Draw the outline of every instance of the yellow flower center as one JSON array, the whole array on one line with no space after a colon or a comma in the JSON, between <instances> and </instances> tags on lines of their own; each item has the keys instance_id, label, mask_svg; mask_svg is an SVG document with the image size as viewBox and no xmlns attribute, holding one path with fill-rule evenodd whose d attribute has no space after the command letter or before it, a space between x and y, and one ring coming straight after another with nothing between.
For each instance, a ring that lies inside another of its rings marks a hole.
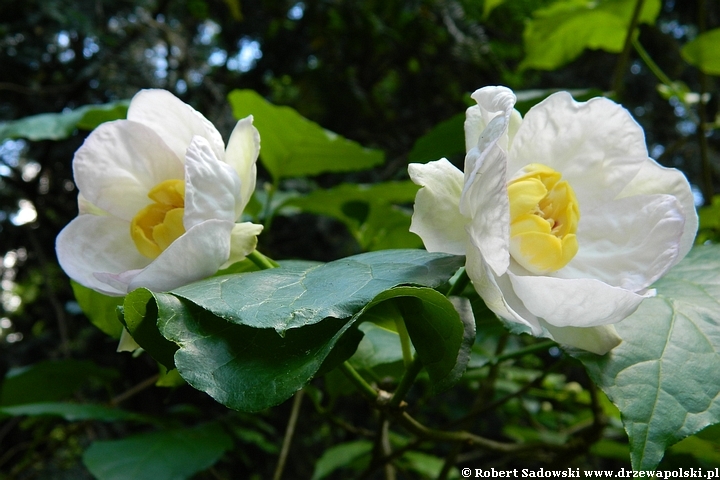
<instances>
[{"instance_id":1,"label":"yellow flower center","mask_svg":"<svg viewBox=\"0 0 720 480\"><path fill-rule=\"evenodd\" d=\"M551 168L541 164L530 164L521 170L508 184L508 191L510 206L510 254L522 266L534 274L545 274L559 270L569 263L578 251L576 232L580 216L578 203L573 190L567 181L561 181L562 175Z\"/></svg>"},{"instance_id":2,"label":"yellow flower center","mask_svg":"<svg viewBox=\"0 0 720 480\"><path fill-rule=\"evenodd\" d=\"M141 209L132 220L130 230L131 236L139 252L146 257L154 259L174 241L186 232L183 224L184 208L185 185L184 180L165 180L158 184L148 193L148 197L155 202Z\"/></svg>"}]
</instances>

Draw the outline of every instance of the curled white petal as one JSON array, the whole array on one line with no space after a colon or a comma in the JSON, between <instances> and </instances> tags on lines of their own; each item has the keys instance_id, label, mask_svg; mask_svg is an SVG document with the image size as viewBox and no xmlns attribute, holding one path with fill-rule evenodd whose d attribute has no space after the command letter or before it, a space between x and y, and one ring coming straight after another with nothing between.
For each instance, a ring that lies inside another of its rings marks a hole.
<instances>
[{"instance_id":1,"label":"curled white petal","mask_svg":"<svg viewBox=\"0 0 720 480\"><path fill-rule=\"evenodd\" d=\"M157 133L148 127L138 123L124 120L120 120L103 124L93 131L76 153L73 162L74 180L86 200L97 207L129 222L137 212L152 201L146 195L155 185L165 180L183 177L183 165Z\"/></svg>"},{"instance_id":2,"label":"curled white petal","mask_svg":"<svg viewBox=\"0 0 720 480\"><path fill-rule=\"evenodd\" d=\"M225 162L235 169L240 179L241 189L241 200L236 219L239 217L255 189L257 168L256 163L259 154L260 142L259 131L252 125L253 119L252 115L238 121L229 139L225 155Z\"/></svg>"},{"instance_id":3,"label":"curled white petal","mask_svg":"<svg viewBox=\"0 0 720 480\"><path fill-rule=\"evenodd\" d=\"M542 322L544 328L550 333L551 337L560 344L592 352L599 355L603 355L620 344L622 340L615 329L614 325L607 325L592 327L558 327Z\"/></svg>"},{"instance_id":4,"label":"curled white petal","mask_svg":"<svg viewBox=\"0 0 720 480\"><path fill-rule=\"evenodd\" d=\"M144 124L157 133L175 154L179 159L184 160L187 147L195 135L204 137L210 144L217 158L223 159L224 153L224 145L221 135L213 125L201 114L166 90L150 89L138 92L131 101L127 115L128 120Z\"/></svg>"},{"instance_id":5,"label":"curled white petal","mask_svg":"<svg viewBox=\"0 0 720 480\"><path fill-rule=\"evenodd\" d=\"M139 254L129 236L130 225L126 221L110 216L82 215L76 218L61 231L56 240L56 251L60 265L69 276L82 285L108 295L117 296L126 294L127 290L114 285L110 285L98 279L95 274L98 272L115 273L144 268L149 263L148 259Z\"/></svg>"},{"instance_id":6,"label":"curled white petal","mask_svg":"<svg viewBox=\"0 0 720 480\"><path fill-rule=\"evenodd\" d=\"M185 167L185 208L183 223L187 231L201 222L212 219L224 220L233 223L237 217L236 207L240 202L240 179L233 168L216 157L209 143L204 137L196 136L188 146Z\"/></svg>"},{"instance_id":7,"label":"curled white petal","mask_svg":"<svg viewBox=\"0 0 720 480\"><path fill-rule=\"evenodd\" d=\"M410 230L420 236L427 250L431 252L439 251L461 255L465 254L466 235L464 229L467 219L461 215L459 208L460 198L463 186L463 173L446 159L442 159L424 164L409 164L408 169L410 177L414 183L422 187L418 192L415 202L416 207L413 214Z\"/></svg>"},{"instance_id":8,"label":"curled white petal","mask_svg":"<svg viewBox=\"0 0 720 480\"><path fill-rule=\"evenodd\" d=\"M230 222L219 220L208 220L194 226L174 242L151 263L134 277L128 286L128 291L143 287L147 288L152 291L167 291L207 277L215 273L221 265L225 263L229 257L230 251L230 234L234 224Z\"/></svg>"},{"instance_id":9,"label":"curled white petal","mask_svg":"<svg viewBox=\"0 0 720 480\"><path fill-rule=\"evenodd\" d=\"M624 108L605 98L596 98L584 103L575 102L567 92L560 92L550 96L534 107L526 114L521 127L514 139L508 158L508 173L512 175L528 164L537 163L546 165L561 173L564 179L572 185L581 208L591 209L615 198L636 175L648 157L643 130Z\"/></svg>"}]
</instances>

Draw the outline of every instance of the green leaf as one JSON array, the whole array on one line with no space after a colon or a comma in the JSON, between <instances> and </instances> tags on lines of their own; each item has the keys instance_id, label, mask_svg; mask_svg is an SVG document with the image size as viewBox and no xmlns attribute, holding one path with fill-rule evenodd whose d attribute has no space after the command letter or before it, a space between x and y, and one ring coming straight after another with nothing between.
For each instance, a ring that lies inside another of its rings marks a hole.
<instances>
[{"instance_id":1,"label":"green leaf","mask_svg":"<svg viewBox=\"0 0 720 480\"><path fill-rule=\"evenodd\" d=\"M405 250L387 250L360 254L320 265L291 261L281 262L282 267L234 276L215 277L178 288L172 292L233 323L260 328L271 328L282 334L288 330L316 323L328 317L339 318L348 318L357 313L379 294L393 287L410 284L431 287L442 286L464 262L464 257L409 249Z\"/></svg>"},{"instance_id":2,"label":"green leaf","mask_svg":"<svg viewBox=\"0 0 720 480\"><path fill-rule=\"evenodd\" d=\"M123 304L124 297L112 297L101 294L81 285L74 281L70 281L76 299L80 307L91 322L95 326L108 335L119 340L124 325L119 321L116 311L118 306Z\"/></svg>"},{"instance_id":3,"label":"green leaf","mask_svg":"<svg viewBox=\"0 0 720 480\"><path fill-rule=\"evenodd\" d=\"M99 367L90 361L66 360L59 361L45 361L24 367L12 369L8 372L2 384L0 394L0 405L4 406L44 402L51 402L68 397L78 389L86 385L92 380L106 381L118 376L116 371Z\"/></svg>"},{"instance_id":4,"label":"green leaf","mask_svg":"<svg viewBox=\"0 0 720 480\"><path fill-rule=\"evenodd\" d=\"M463 321L451 302L442 294L432 289L413 287L397 287L381 294L375 301L381 301L385 298L395 298L404 319L406 327L419 358L428 374L433 385L433 392L438 393L454 385L460 378L464 372L470 356L470 351L475 339L475 324L473 319Z\"/></svg>"},{"instance_id":5,"label":"green leaf","mask_svg":"<svg viewBox=\"0 0 720 480\"><path fill-rule=\"evenodd\" d=\"M297 111L289 107L272 105L253 90L233 90L228 96L235 117L239 119L250 115L254 116L254 124L260 133L262 144L260 159L275 180L288 177L315 175L326 172L348 172L368 169L384 162L384 154L377 150L366 149L357 144L323 128L300 115Z\"/></svg>"},{"instance_id":6,"label":"green leaf","mask_svg":"<svg viewBox=\"0 0 720 480\"><path fill-rule=\"evenodd\" d=\"M283 338L271 329L256 328L230 323L190 303L169 295L157 298L165 304L160 310L171 310L175 313L167 318L160 318L160 330L166 338L178 344L180 348L175 355L175 363L180 374L191 386L208 394L217 401L230 408L246 411L259 411L283 402L306 384L320 369L335 345L351 326L352 322L330 318L306 327L289 330ZM360 340L356 330L349 332L356 345Z\"/></svg>"},{"instance_id":7,"label":"green leaf","mask_svg":"<svg viewBox=\"0 0 720 480\"><path fill-rule=\"evenodd\" d=\"M705 73L711 75L720 75L720 27L703 33L683 46L681 50L681 54L684 60L703 71Z\"/></svg>"},{"instance_id":8,"label":"green leaf","mask_svg":"<svg viewBox=\"0 0 720 480\"><path fill-rule=\"evenodd\" d=\"M408 162L424 163L442 158L450 158L454 156L465 154L465 146L464 129L465 113L463 112L452 117L438 124L416 141L408 155Z\"/></svg>"},{"instance_id":9,"label":"green leaf","mask_svg":"<svg viewBox=\"0 0 720 480\"><path fill-rule=\"evenodd\" d=\"M70 422L85 420L96 420L108 422L121 421L141 421L145 422L152 421L141 415L126 411L101 405L91 404L83 404L56 402L42 402L40 403L34 403L0 407L0 413L3 413L14 416L59 416Z\"/></svg>"},{"instance_id":10,"label":"green leaf","mask_svg":"<svg viewBox=\"0 0 720 480\"><path fill-rule=\"evenodd\" d=\"M181 480L189 478L195 474L210 467L218 461L224 452L232 448L232 440L218 424L212 423L195 427L169 430L137 435L120 440L94 442L83 455L83 462L90 472L99 480Z\"/></svg>"},{"instance_id":11,"label":"green leaf","mask_svg":"<svg viewBox=\"0 0 720 480\"><path fill-rule=\"evenodd\" d=\"M370 461L370 453L373 447L373 443L367 440L359 440L345 443L334 446L325 451L321 457L317 462L311 480L322 480L340 468L353 466L363 468Z\"/></svg>"},{"instance_id":12,"label":"green leaf","mask_svg":"<svg viewBox=\"0 0 720 480\"><path fill-rule=\"evenodd\" d=\"M522 69L531 68L542 70L553 70L575 59L586 49L599 49L614 53L621 53L634 8L635 2L624 0L609 0L590 2L583 0L560 0L546 8L535 11L532 20L527 23L523 36L526 55L520 66ZM661 0L645 0L639 19L639 23L653 24L660 11Z\"/></svg>"},{"instance_id":13,"label":"green leaf","mask_svg":"<svg viewBox=\"0 0 720 480\"><path fill-rule=\"evenodd\" d=\"M179 313L172 310L175 305L172 301L167 302L161 301L166 297L174 298L167 294L155 293L143 288L133 291L125 297L122 311L123 315L122 319L128 331L135 341L157 361L170 370L175 367L173 357L178 347L164 338L158 329L158 317L171 318L175 315L182 314L182 309Z\"/></svg>"},{"instance_id":14,"label":"green leaf","mask_svg":"<svg viewBox=\"0 0 720 480\"><path fill-rule=\"evenodd\" d=\"M445 462L444 459L426 453L414 451L407 451L401 458L399 463L405 468L417 473L424 479L434 479L438 478ZM460 479L460 473L457 468L453 467L446 478L453 479Z\"/></svg>"},{"instance_id":15,"label":"green leaf","mask_svg":"<svg viewBox=\"0 0 720 480\"><path fill-rule=\"evenodd\" d=\"M412 211L395 206L399 204L412 204L419 187L409 181L381 183L372 185L344 184L328 190L316 190L306 196L289 198L283 205L287 211L288 207L297 208L304 212L328 216L342 221L364 250L384 250L396 248L417 248L423 246L419 237L409 231Z\"/></svg>"},{"instance_id":16,"label":"green leaf","mask_svg":"<svg viewBox=\"0 0 720 480\"><path fill-rule=\"evenodd\" d=\"M43 113L8 122L0 122L0 140L8 138L24 138L32 141L47 140L60 140L70 137L77 128L90 130L105 121L125 118L129 101L122 100L102 105L87 105L71 111L62 113Z\"/></svg>"},{"instance_id":17,"label":"green leaf","mask_svg":"<svg viewBox=\"0 0 720 480\"><path fill-rule=\"evenodd\" d=\"M395 306L391 302L386 302L376 306L366 313L363 317L364 321L358 328L364 335L355 352L350 361L353 367L357 369L371 369L379 365L388 364L402 361L403 358L401 349L399 336L397 332L379 326L372 321L368 321L368 317L375 314L378 309L395 311L396 309L389 309L388 306Z\"/></svg>"},{"instance_id":18,"label":"green leaf","mask_svg":"<svg viewBox=\"0 0 720 480\"><path fill-rule=\"evenodd\" d=\"M493 10L500 5L506 1L507 0L484 0L483 9L483 18L487 18L492 11Z\"/></svg>"},{"instance_id":19,"label":"green leaf","mask_svg":"<svg viewBox=\"0 0 720 480\"><path fill-rule=\"evenodd\" d=\"M634 469L649 470L657 467L667 447L720 421L720 290L720 246L714 245L694 248L685 259L654 285L658 293L656 297L644 300L640 308L632 315L615 326L624 342L604 356L578 352L571 353L583 362L594 382L601 387L620 411L629 439L632 465Z\"/></svg>"}]
</instances>

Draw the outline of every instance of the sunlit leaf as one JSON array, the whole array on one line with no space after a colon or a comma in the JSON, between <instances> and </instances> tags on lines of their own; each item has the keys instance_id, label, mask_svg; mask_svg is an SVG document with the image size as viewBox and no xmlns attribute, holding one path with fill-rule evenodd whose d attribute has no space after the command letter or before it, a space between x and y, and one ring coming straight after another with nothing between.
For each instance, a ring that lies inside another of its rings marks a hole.
<instances>
[{"instance_id":1,"label":"sunlit leaf","mask_svg":"<svg viewBox=\"0 0 720 480\"><path fill-rule=\"evenodd\" d=\"M367 440L358 440L333 446L324 452L320 459L316 462L312 480L321 480L327 477L338 469L351 467L352 465L356 469L364 468L370 460L370 453L373 447L373 443Z\"/></svg>"},{"instance_id":2,"label":"sunlit leaf","mask_svg":"<svg viewBox=\"0 0 720 480\"><path fill-rule=\"evenodd\" d=\"M260 134L262 141L260 159L275 179L298 176L316 175L325 172L345 172L363 170L373 167L383 162L384 156L382 152L365 148L330 131L303 117L291 107L272 105L253 90L233 90L228 96L234 116L239 119L253 114L254 123Z\"/></svg>"},{"instance_id":3,"label":"sunlit leaf","mask_svg":"<svg viewBox=\"0 0 720 480\"><path fill-rule=\"evenodd\" d=\"M582 0L562 0L534 12L532 20L527 23L523 36L526 56L521 64L521 68L531 68L543 70L553 70L575 59L586 49L598 49L617 54L622 51L635 4L626 0L609 0L593 2ZM639 18L639 23L653 24L660 11L661 0L645 0Z\"/></svg>"},{"instance_id":4,"label":"sunlit leaf","mask_svg":"<svg viewBox=\"0 0 720 480\"><path fill-rule=\"evenodd\" d=\"M213 423L190 428L168 430L145 434L136 435L120 440L94 442L83 455L83 462L90 472L99 480L125 480L131 478L135 480L181 480L189 478L195 474L210 467L218 461L224 452L232 448L232 440L218 424Z\"/></svg>"},{"instance_id":5,"label":"sunlit leaf","mask_svg":"<svg viewBox=\"0 0 720 480\"><path fill-rule=\"evenodd\" d=\"M712 75L720 75L720 27L703 33L683 46L681 53L682 57L690 64L700 69L707 74Z\"/></svg>"},{"instance_id":6,"label":"sunlit leaf","mask_svg":"<svg viewBox=\"0 0 720 480\"><path fill-rule=\"evenodd\" d=\"M45 140L61 140L70 137L77 128L89 130L94 128L102 122L118 119L125 118L129 101L122 100L102 105L87 105L71 111L60 113L45 113L31 116L8 122L0 122L0 140L7 138L22 138L34 141Z\"/></svg>"},{"instance_id":7,"label":"sunlit leaf","mask_svg":"<svg viewBox=\"0 0 720 480\"><path fill-rule=\"evenodd\" d=\"M631 457L633 468L644 470L653 469L660 461L666 448L684 438L720 421L720 306L720 245L696 248L665 277L655 284L659 295L644 301L635 313L615 326L624 342L604 356L574 352L575 356L583 362L592 378L604 391L621 412L624 425L629 437Z\"/></svg>"}]
</instances>

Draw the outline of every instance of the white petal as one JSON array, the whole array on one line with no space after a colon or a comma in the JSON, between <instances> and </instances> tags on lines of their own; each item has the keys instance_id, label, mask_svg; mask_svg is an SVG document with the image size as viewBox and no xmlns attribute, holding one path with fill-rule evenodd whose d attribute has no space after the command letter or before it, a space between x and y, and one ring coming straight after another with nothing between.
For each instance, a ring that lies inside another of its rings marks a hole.
<instances>
[{"instance_id":1,"label":"white petal","mask_svg":"<svg viewBox=\"0 0 720 480\"><path fill-rule=\"evenodd\" d=\"M683 233L685 220L681 206L674 196L658 195L638 195L613 201L584 214L580 220L577 235L579 251L569 264L554 275L561 278L596 278L608 284L637 292L648 287L663 275L677 262L680 238Z\"/></svg>"},{"instance_id":2,"label":"white petal","mask_svg":"<svg viewBox=\"0 0 720 480\"><path fill-rule=\"evenodd\" d=\"M59 263L68 276L84 286L108 295L126 295L126 291L104 283L95 276L95 272L119 273L144 267L149 263L148 259L139 254L130 237L130 227L129 222L110 216L82 215L76 218L61 231L56 240L56 251Z\"/></svg>"},{"instance_id":3,"label":"white petal","mask_svg":"<svg viewBox=\"0 0 720 480\"><path fill-rule=\"evenodd\" d=\"M233 226L231 222L216 220L208 220L193 227L175 241L149 265L133 279L129 286L129 291L141 287L157 292L167 291L207 277L215 273L228 259L230 252L230 236Z\"/></svg>"},{"instance_id":4,"label":"white petal","mask_svg":"<svg viewBox=\"0 0 720 480\"><path fill-rule=\"evenodd\" d=\"M116 352L133 352L140 348L141 348L127 330L126 328L123 328Z\"/></svg>"},{"instance_id":5,"label":"white petal","mask_svg":"<svg viewBox=\"0 0 720 480\"><path fill-rule=\"evenodd\" d=\"M686 177L683 173L675 169L663 167L649 157L643 164L639 172L618 196L620 198L633 195L648 194L667 194L675 196L680 203L685 221L682 237L680 241L679 252L675 262L681 261L693 246L698 227L698 218L691 189Z\"/></svg>"},{"instance_id":6,"label":"white petal","mask_svg":"<svg viewBox=\"0 0 720 480\"><path fill-rule=\"evenodd\" d=\"M107 215L108 213L94 205L90 202L80 193L78 195L78 207L79 215L87 214L98 215Z\"/></svg>"},{"instance_id":7,"label":"white petal","mask_svg":"<svg viewBox=\"0 0 720 480\"><path fill-rule=\"evenodd\" d=\"M466 152L476 146L482 132L494 117L499 116L510 117L511 131L513 136L522 121L519 113L513 109L516 102L516 97L512 91L506 87L492 86L476 90L471 96L478 104L467 109L464 126L465 132ZM503 149L507 150L509 141L506 131L498 143Z\"/></svg>"},{"instance_id":8,"label":"white petal","mask_svg":"<svg viewBox=\"0 0 720 480\"><path fill-rule=\"evenodd\" d=\"M236 208L240 203L240 180L234 169L227 164L217 159L205 137L195 136L187 149L185 181L185 209L183 221L186 230L190 230L194 226L206 220L217 219L233 223L242 212L237 213Z\"/></svg>"},{"instance_id":9,"label":"white petal","mask_svg":"<svg viewBox=\"0 0 720 480\"><path fill-rule=\"evenodd\" d=\"M222 159L224 155L224 144L221 136L215 127L201 114L166 90L151 89L138 92L131 101L128 111L127 118L145 125L157 132L164 141L175 153L180 159L184 159L187 148L194 136L198 135L207 139L217 157Z\"/></svg>"},{"instance_id":10,"label":"white petal","mask_svg":"<svg viewBox=\"0 0 720 480\"><path fill-rule=\"evenodd\" d=\"M605 325L619 322L635 311L645 297L653 294L640 295L618 287L614 287L594 279L564 279L541 276L522 276L507 272L514 291L529 311L554 326L563 327L567 326L586 327Z\"/></svg>"},{"instance_id":11,"label":"white petal","mask_svg":"<svg viewBox=\"0 0 720 480\"><path fill-rule=\"evenodd\" d=\"M489 266L483 260L478 250L468 244L466 260L466 271L476 290L491 311L507 321L520 324L530 328L533 335L540 335L542 331L538 318L533 314L529 312L515 294L507 276L496 277Z\"/></svg>"},{"instance_id":12,"label":"white petal","mask_svg":"<svg viewBox=\"0 0 720 480\"><path fill-rule=\"evenodd\" d=\"M263 231L263 226L249 222L245 222L238 224L234 224L231 234L230 258L220 268L226 268L236 262L240 261L255 249L257 245L257 236Z\"/></svg>"},{"instance_id":13,"label":"white petal","mask_svg":"<svg viewBox=\"0 0 720 480\"><path fill-rule=\"evenodd\" d=\"M581 216L584 209L590 209L615 198L638 172L648 156L642 129L625 109L605 98L595 98L585 103L576 103L567 92L560 92L550 96L530 110L526 115L509 152L508 174L512 176L523 167L531 163L540 163L559 171L572 187L578 200Z\"/></svg>"},{"instance_id":14,"label":"white petal","mask_svg":"<svg viewBox=\"0 0 720 480\"><path fill-rule=\"evenodd\" d=\"M225 162L234 168L240 178L241 186L241 209L246 206L255 189L257 171L256 162L258 157L260 145L260 137L258 131L252 124L253 120L252 115L238 121L229 139L225 155Z\"/></svg>"},{"instance_id":15,"label":"white petal","mask_svg":"<svg viewBox=\"0 0 720 480\"><path fill-rule=\"evenodd\" d=\"M154 186L162 181L183 176L183 167L181 162L154 131L141 124L125 120L103 123L93 131L76 153L73 162L74 179L84 198L97 207L129 222L138 212L152 201L146 195Z\"/></svg>"},{"instance_id":16,"label":"white petal","mask_svg":"<svg viewBox=\"0 0 720 480\"><path fill-rule=\"evenodd\" d=\"M507 118L499 115L491 121L480 137L477 147L471 149L466 156L464 188L460 200L460 212L471 220L466 229L472 242L480 251L484 259L498 276L503 275L509 264L509 202L507 190L507 153L496 144L507 128Z\"/></svg>"},{"instance_id":17,"label":"white petal","mask_svg":"<svg viewBox=\"0 0 720 480\"><path fill-rule=\"evenodd\" d=\"M421 187L416 196L410 231L420 236L427 250L431 252L443 252L461 255L465 255L465 245L467 237L465 226L467 219L461 215L459 208L460 198L463 185L463 173L445 158L425 164L419 164L413 163L408 166L408 172L413 182Z\"/></svg>"},{"instance_id":18,"label":"white petal","mask_svg":"<svg viewBox=\"0 0 720 480\"><path fill-rule=\"evenodd\" d=\"M622 340L616 331L614 325L606 325L594 327L556 327L541 321L542 325L550 334L555 341L563 345L581 349L600 355L603 355L620 344Z\"/></svg>"}]
</instances>

